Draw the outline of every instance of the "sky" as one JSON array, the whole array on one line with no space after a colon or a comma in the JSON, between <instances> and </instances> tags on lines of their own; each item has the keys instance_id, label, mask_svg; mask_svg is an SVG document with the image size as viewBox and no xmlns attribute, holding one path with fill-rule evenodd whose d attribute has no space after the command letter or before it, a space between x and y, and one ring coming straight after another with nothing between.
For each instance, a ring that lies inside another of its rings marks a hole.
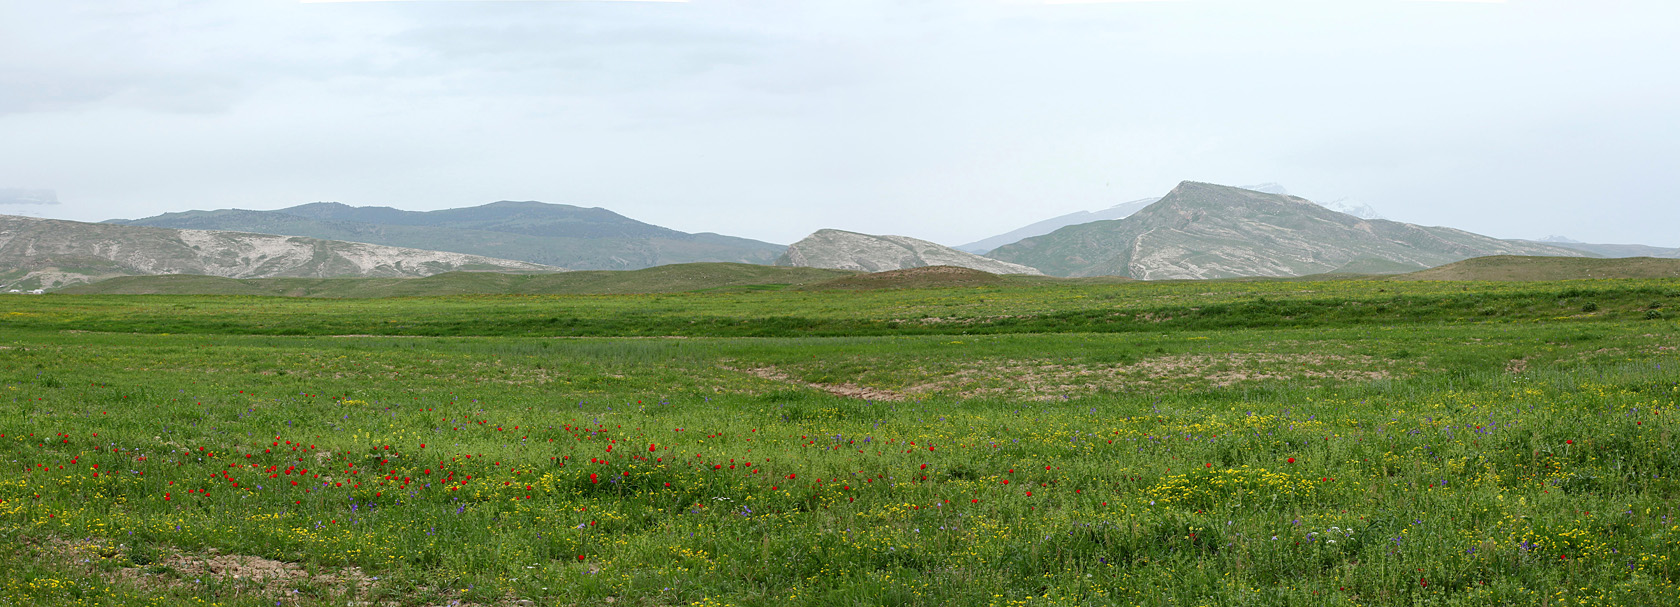
<instances>
[{"instance_id":1,"label":"sky","mask_svg":"<svg viewBox=\"0 0 1680 607\"><path fill-rule=\"evenodd\" d=\"M0 213L92 221L213 208L276 209L320 200L427 211L517 199L602 207L651 224L789 243L821 228L907 235L956 246L1058 215L1162 195L1183 179L1237 185L1276 182L1309 199L1368 204L1387 218L1516 239L1560 235L1587 242L1680 245L1680 2L1669 0L1166 0L1156 1L942 0L440 1L122 0L63 2L0 0L0 190L42 195L0 197Z\"/></svg>"}]
</instances>

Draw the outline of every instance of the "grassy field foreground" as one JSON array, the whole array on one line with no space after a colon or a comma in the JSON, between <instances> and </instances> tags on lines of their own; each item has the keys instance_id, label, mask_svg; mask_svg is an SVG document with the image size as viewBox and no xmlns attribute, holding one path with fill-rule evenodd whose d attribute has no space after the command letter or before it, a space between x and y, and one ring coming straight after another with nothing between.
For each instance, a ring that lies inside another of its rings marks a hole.
<instances>
[{"instance_id":1,"label":"grassy field foreground","mask_svg":"<svg viewBox=\"0 0 1680 607\"><path fill-rule=\"evenodd\" d=\"M443 605L1110 605L1680 604L1680 529L1676 405L1680 400L1680 325L1662 313L1680 304L1680 280L1502 284L1182 283L860 292L306 301L219 297L49 297L7 299L0 340L0 604ZM580 335L607 333L626 315L676 329L686 313L721 320L664 338L564 337L546 318L571 318ZM781 337L732 337L731 322L760 318L779 310Z\"/></svg>"}]
</instances>

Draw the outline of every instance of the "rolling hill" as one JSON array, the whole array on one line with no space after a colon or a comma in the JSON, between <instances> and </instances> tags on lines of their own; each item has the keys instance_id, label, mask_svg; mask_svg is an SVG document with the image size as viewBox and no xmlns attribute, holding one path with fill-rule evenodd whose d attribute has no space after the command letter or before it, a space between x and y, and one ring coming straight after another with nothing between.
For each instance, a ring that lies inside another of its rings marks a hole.
<instances>
[{"instance_id":1,"label":"rolling hill","mask_svg":"<svg viewBox=\"0 0 1680 607\"><path fill-rule=\"evenodd\" d=\"M787 266L826 268L876 272L932 266L951 266L974 269L995 274L1042 274L1037 270L1028 266L990 259L927 241L902 236L872 235L824 228L788 247L785 253L776 261L776 265Z\"/></svg>"},{"instance_id":2,"label":"rolling hill","mask_svg":"<svg viewBox=\"0 0 1680 607\"><path fill-rule=\"evenodd\" d=\"M606 209L526 201L502 201L481 206L431 211L409 211L386 207L356 207L338 203L313 203L272 211L232 209L170 213L142 219L107 221L114 224L279 234L417 248L425 248L524 261L576 270L613 270L636 269L668 264L712 261L769 264L786 248L780 245L710 233L686 233L630 219Z\"/></svg>"},{"instance_id":3,"label":"rolling hill","mask_svg":"<svg viewBox=\"0 0 1680 607\"><path fill-rule=\"evenodd\" d=\"M1030 238L993 250L988 257L1034 267L1054 276L1118 275L1141 279L1198 279L1249 276L1289 277L1332 272L1361 259L1357 266L1380 267L1389 272L1431 267L1473 257L1502 254L1583 257L1590 253L1549 245L1502 240L1450 228L1421 226L1379 219L1368 220L1331 210L1302 198L1187 180L1158 201L1124 219L1094 222L1065 227L1043 236Z\"/></svg>"},{"instance_id":4,"label":"rolling hill","mask_svg":"<svg viewBox=\"0 0 1680 607\"><path fill-rule=\"evenodd\" d=\"M161 274L193 274L234 278L305 277L422 277L449 271L559 272L560 268L466 254L297 237L219 231L189 230L79 222L0 215L0 289L50 289L122 276Z\"/></svg>"}]
</instances>

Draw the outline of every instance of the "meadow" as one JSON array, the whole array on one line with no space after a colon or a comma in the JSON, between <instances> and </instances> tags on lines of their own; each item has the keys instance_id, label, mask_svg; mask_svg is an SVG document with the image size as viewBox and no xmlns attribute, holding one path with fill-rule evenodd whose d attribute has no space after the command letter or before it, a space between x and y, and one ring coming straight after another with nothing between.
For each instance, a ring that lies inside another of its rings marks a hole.
<instances>
[{"instance_id":1,"label":"meadow","mask_svg":"<svg viewBox=\"0 0 1680 607\"><path fill-rule=\"evenodd\" d=\"M226 296L49 295L0 301L0 605L1680 605L1680 453L1673 448L1680 391L1680 279L1514 282L1299 281L1054 284L858 291L758 288L658 294L327 299Z\"/></svg>"}]
</instances>

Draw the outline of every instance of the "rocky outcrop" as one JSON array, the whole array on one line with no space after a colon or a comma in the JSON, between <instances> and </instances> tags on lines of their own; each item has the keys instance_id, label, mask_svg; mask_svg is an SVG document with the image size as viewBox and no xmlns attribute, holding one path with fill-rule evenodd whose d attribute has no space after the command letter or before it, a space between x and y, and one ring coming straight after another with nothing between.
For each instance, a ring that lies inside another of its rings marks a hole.
<instances>
[{"instance_id":1,"label":"rocky outcrop","mask_svg":"<svg viewBox=\"0 0 1680 607\"><path fill-rule=\"evenodd\" d=\"M299 277L421 277L456 270L527 272L553 272L561 268L466 254L297 237L221 231L189 230L91 223L0 215L0 287L53 289L118 276L169 274L195 274L237 278Z\"/></svg>"},{"instance_id":2,"label":"rocky outcrop","mask_svg":"<svg viewBox=\"0 0 1680 607\"><path fill-rule=\"evenodd\" d=\"M872 235L824 228L790 246L775 264L780 266L812 267L877 272L939 265L962 267L997 274L1043 274L1033 267L986 258L927 241L902 236Z\"/></svg>"}]
</instances>

